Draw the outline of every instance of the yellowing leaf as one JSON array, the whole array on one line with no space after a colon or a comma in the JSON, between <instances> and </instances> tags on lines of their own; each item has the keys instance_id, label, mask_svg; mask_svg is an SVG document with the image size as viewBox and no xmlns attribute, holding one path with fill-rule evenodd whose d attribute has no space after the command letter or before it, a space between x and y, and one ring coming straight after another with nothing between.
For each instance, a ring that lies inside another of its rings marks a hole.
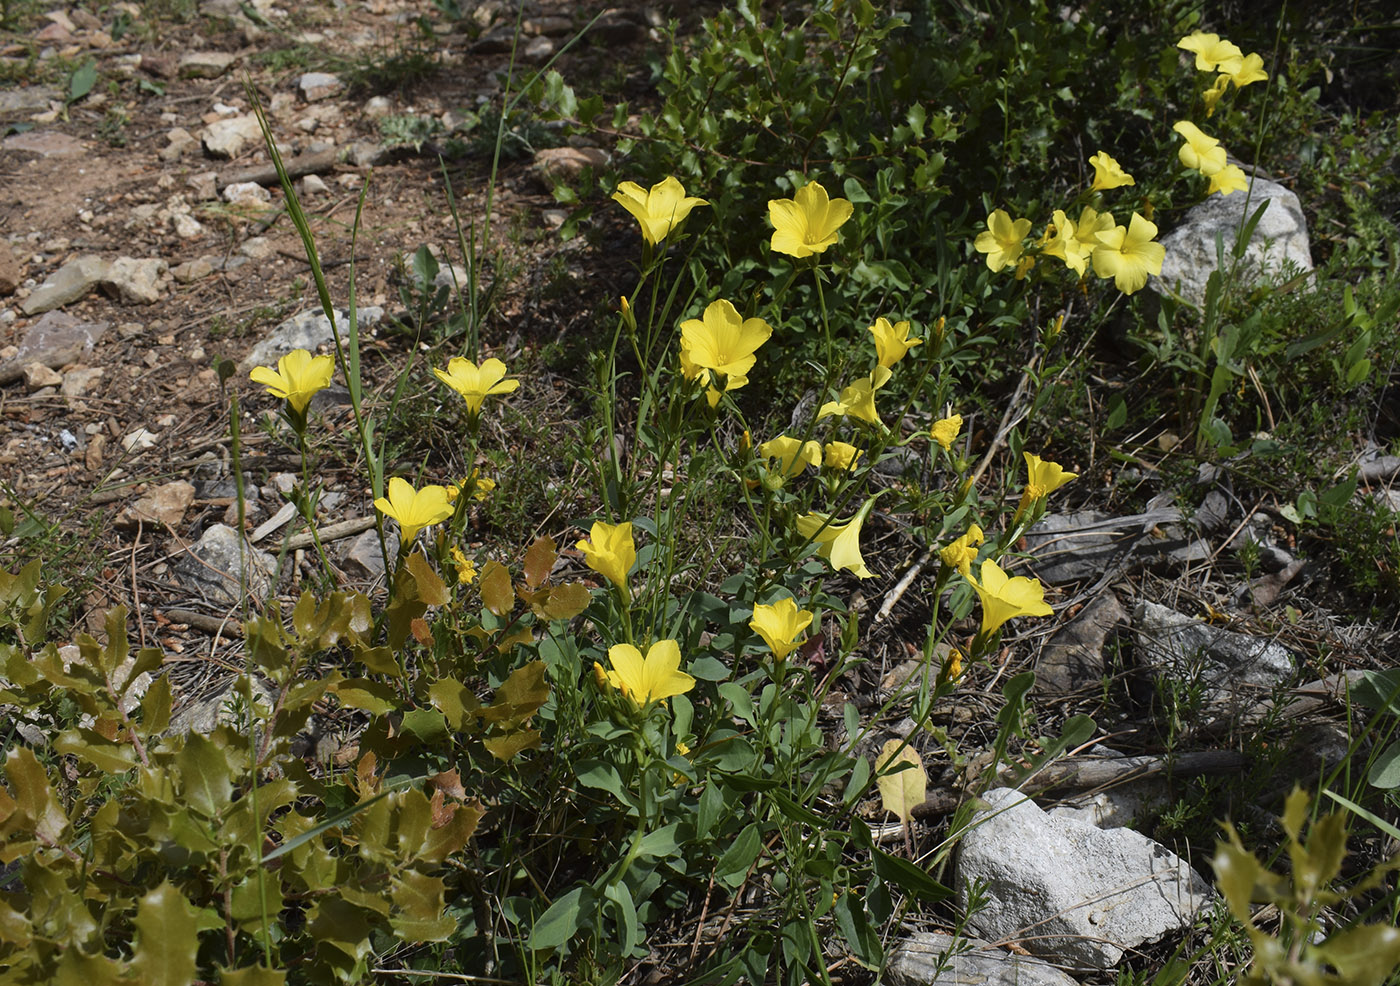
<instances>
[{"instance_id":1,"label":"yellowing leaf","mask_svg":"<svg viewBox=\"0 0 1400 986\"><path fill-rule=\"evenodd\" d=\"M489 611L498 616L508 615L513 607L514 595L509 574L505 567L496 561L488 561L482 568L480 578L480 593L483 603Z\"/></svg>"},{"instance_id":2,"label":"yellowing leaf","mask_svg":"<svg viewBox=\"0 0 1400 986\"><path fill-rule=\"evenodd\" d=\"M926 777L921 757L912 747L898 739L891 739L884 746L876 763L877 783L881 795L883 807L888 811L895 814L907 825L912 817L913 808L926 800Z\"/></svg>"},{"instance_id":3,"label":"yellowing leaf","mask_svg":"<svg viewBox=\"0 0 1400 986\"><path fill-rule=\"evenodd\" d=\"M556 544L550 536L543 536L535 541L527 550L524 561L525 585L531 589L539 588L549 575L558 557Z\"/></svg>"},{"instance_id":4,"label":"yellowing leaf","mask_svg":"<svg viewBox=\"0 0 1400 986\"><path fill-rule=\"evenodd\" d=\"M443 581L421 553L412 553L404 563L417 584L418 597L430 606L441 606L447 604L451 597Z\"/></svg>"}]
</instances>

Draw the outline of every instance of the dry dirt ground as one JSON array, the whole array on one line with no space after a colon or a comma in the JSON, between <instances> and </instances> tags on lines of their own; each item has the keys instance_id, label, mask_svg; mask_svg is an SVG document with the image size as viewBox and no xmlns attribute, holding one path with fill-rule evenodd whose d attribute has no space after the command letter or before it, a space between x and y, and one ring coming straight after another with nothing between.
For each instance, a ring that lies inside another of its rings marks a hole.
<instances>
[{"instance_id":1,"label":"dry dirt ground","mask_svg":"<svg viewBox=\"0 0 1400 986\"><path fill-rule=\"evenodd\" d=\"M516 5L486 0L449 19L430 3L396 0L279 4L257 0L251 22L235 4L189 2L186 9L154 4L61 9L28 17L22 31L0 36L6 111L0 123L0 366L43 316L24 312L25 300L55 271L80 256L156 258L165 264L156 302L133 305L98 286L61 310L83 322L110 323L94 349L54 368L67 385L20 377L0 386L0 502L56 528L17 550L48 554L46 565L85 575L75 623L119 602L146 614L141 636L157 629L169 651L191 646L161 610L191 602L168 568L174 556L229 509L227 491L196 482L195 501L170 525L119 526L123 510L159 483L200 479L200 459L228 460L229 398L214 368L222 360L238 361L285 317L319 307L302 246L273 178L267 206L229 204L219 193L230 178L269 162L260 140L251 140L232 158L214 156L197 141L206 125L251 111L245 84L254 86L285 158L357 148L358 157L321 166L303 194L336 306L347 305L353 223L362 187L367 185L354 259L359 304L380 306L410 326L398 333L382 322L366 345L366 368L374 382L387 384L423 342L405 300L404 258L424 244L461 263L444 175L451 181L463 222L483 236L493 119L511 57ZM508 361L581 330L612 290L607 254L556 234L562 214L528 147L503 161L494 192L490 248L481 279L497 288L482 343ZM619 92L646 98L646 53L660 44L655 25L677 10L664 5L617 9L555 63L570 78L608 78ZM561 0L530 0L524 6L518 79L527 78L596 12ZM243 372L228 381L244 403L245 462L256 477L296 467L286 445L261 431L257 421L275 406ZM344 495L340 517L369 515L364 477L348 459L327 462L320 478ZM384 115L447 124L426 146L382 153ZM434 153L451 127L475 111L486 119L446 165ZM306 71L333 69L345 86L325 96L300 86ZM70 78L90 62L98 73L90 94L69 103ZM144 427L156 440L149 449L127 452L122 439ZM536 126L524 134L540 143L563 143L558 134ZM196 141L178 150L182 129ZM449 343L433 360L456 354Z\"/></svg>"}]
</instances>

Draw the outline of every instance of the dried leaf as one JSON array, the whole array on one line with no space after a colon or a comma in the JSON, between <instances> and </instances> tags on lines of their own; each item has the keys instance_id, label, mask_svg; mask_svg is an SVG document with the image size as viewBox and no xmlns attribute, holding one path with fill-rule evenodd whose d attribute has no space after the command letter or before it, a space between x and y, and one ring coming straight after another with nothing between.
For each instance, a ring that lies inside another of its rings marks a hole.
<instances>
[{"instance_id":1,"label":"dried leaf","mask_svg":"<svg viewBox=\"0 0 1400 986\"><path fill-rule=\"evenodd\" d=\"M876 764L877 782L884 809L895 814L907 825L912 817L913 808L926 800L926 777L921 757L910 745L898 739L892 739L885 744Z\"/></svg>"},{"instance_id":2,"label":"dried leaf","mask_svg":"<svg viewBox=\"0 0 1400 986\"><path fill-rule=\"evenodd\" d=\"M483 603L489 611L498 616L508 615L513 607L514 595L509 574L504 566L494 560L486 562L481 571L479 586Z\"/></svg>"}]
</instances>

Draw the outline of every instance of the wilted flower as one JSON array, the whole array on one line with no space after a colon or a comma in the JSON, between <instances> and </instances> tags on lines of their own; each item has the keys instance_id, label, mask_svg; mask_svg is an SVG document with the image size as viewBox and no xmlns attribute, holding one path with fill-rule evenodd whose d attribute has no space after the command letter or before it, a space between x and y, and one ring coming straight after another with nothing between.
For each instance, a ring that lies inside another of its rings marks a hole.
<instances>
[{"instance_id":1,"label":"wilted flower","mask_svg":"<svg viewBox=\"0 0 1400 986\"><path fill-rule=\"evenodd\" d=\"M829 416L851 416L877 426L881 423L874 401L874 393L890 379L891 372L887 367L877 366L870 376L861 378L843 389L838 400L827 402L818 410L817 419Z\"/></svg>"},{"instance_id":2,"label":"wilted flower","mask_svg":"<svg viewBox=\"0 0 1400 986\"><path fill-rule=\"evenodd\" d=\"M1153 240L1157 233L1157 226L1134 212L1129 227L1117 226L1112 230L1097 234L1101 245L1093 252L1092 259L1095 272L1100 277L1112 277L1119 290L1129 295L1146 285L1149 274L1160 275L1165 255L1165 247Z\"/></svg>"},{"instance_id":3,"label":"wilted flower","mask_svg":"<svg viewBox=\"0 0 1400 986\"><path fill-rule=\"evenodd\" d=\"M796 192L793 199L770 200L768 204L770 221L774 227L771 243L772 250L798 258L802 258L823 252L837 241L837 231L852 215L854 206L846 199L830 199L822 184L810 182Z\"/></svg>"},{"instance_id":4,"label":"wilted flower","mask_svg":"<svg viewBox=\"0 0 1400 986\"><path fill-rule=\"evenodd\" d=\"M789 477L799 474L808 466L817 468L821 465L822 451L820 444L814 441L804 441L783 435L757 446L759 454L766 458L779 460L779 471L783 477Z\"/></svg>"},{"instance_id":5,"label":"wilted flower","mask_svg":"<svg viewBox=\"0 0 1400 986\"><path fill-rule=\"evenodd\" d=\"M249 374L253 382L264 385L272 396L285 399L296 415L303 415L308 403L315 394L329 385L334 369L334 357L327 355L312 356L306 349L296 349L279 358L276 370L267 366L254 367Z\"/></svg>"},{"instance_id":6,"label":"wilted flower","mask_svg":"<svg viewBox=\"0 0 1400 986\"><path fill-rule=\"evenodd\" d=\"M385 515L398 521L401 532L401 544L406 547L423 528L447 520L454 512L447 489L439 485L428 485L418 490L401 477L391 477L388 483L388 496L375 499L375 506Z\"/></svg>"},{"instance_id":7,"label":"wilted flower","mask_svg":"<svg viewBox=\"0 0 1400 986\"><path fill-rule=\"evenodd\" d=\"M860 552L859 542L860 530L876 500L872 496L850 521L844 524L828 523L831 515L812 512L797 518L796 524L799 532L804 538L813 539L818 547L818 555L828 559L833 568L847 570L862 578L875 577L866 566Z\"/></svg>"},{"instance_id":8,"label":"wilted flower","mask_svg":"<svg viewBox=\"0 0 1400 986\"><path fill-rule=\"evenodd\" d=\"M644 658L638 648L626 643L614 645L607 651L612 670L607 670L595 663L595 679L604 679L639 708L691 690L695 684L695 678L679 670L681 658L678 642L672 638L653 642Z\"/></svg>"},{"instance_id":9,"label":"wilted flower","mask_svg":"<svg viewBox=\"0 0 1400 986\"><path fill-rule=\"evenodd\" d=\"M726 300L717 300L706 307L702 319L690 319L681 323L682 332L680 357L683 374L689 379L700 379L714 389L735 390L747 384L747 374L756 362L755 352L771 335L771 327L761 318L742 318L736 308Z\"/></svg>"},{"instance_id":10,"label":"wilted flower","mask_svg":"<svg viewBox=\"0 0 1400 986\"><path fill-rule=\"evenodd\" d=\"M814 614L808 610L800 609L792 598L785 597L772 604L755 605L749 626L763 639L776 659L781 661L801 644L800 637L813 621Z\"/></svg>"},{"instance_id":11,"label":"wilted flower","mask_svg":"<svg viewBox=\"0 0 1400 986\"><path fill-rule=\"evenodd\" d=\"M1090 158L1089 162L1094 169L1095 175L1091 186L1091 190L1106 190L1128 185L1135 185L1135 179L1125 171L1117 161L1105 151L1100 150Z\"/></svg>"},{"instance_id":12,"label":"wilted flower","mask_svg":"<svg viewBox=\"0 0 1400 986\"><path fill-rule=\"evenodd\" d=\"M963 420L960 414L954 414L948 417L935 421L930 430L933 438L942 446L945 451L950 450L953 443L957 438L962 426Z\"/></svg>"},{"instance_id":13,"label":"wilted flower","mask_svg":"<svg viewBox=\"0 0 1400 986\"><path fill-rule=\"evenodd\" d=\"M978 235L974 243L975 250L986 255L986 264L993 273L1016 263L1023 251L1023 241L1030 229L1032 222L1028 219L1012 220L1004 210L996 209L987 220L988 230Z\"/></svg>"},{"instance_id":14,"label":"wilted flower","mask_svg":"<svg viewBox=\"0 0 1400 986\"><path fill-rule=\"evenodd\" d=\"M994 633L1011 618L1026 615L1043 616L1052 615L1053 609L1043 600L1043 588L1038 580L1024 577L1009 578L990 557L982 563L980 570L981 580L966 576L980 598L983 610L981 634L988 635Z\"/></svg>"},{"instance_id":15,"label":"wilted flower","mask_svg":"<svg viewBox=\"0 0 1400 986\"><path fill-rule=\"evenodd\" d=\"M686 196L683 186L675 177L671 176L645 191L633 181L621 181L611 198L620 204L638 220L645 242L654 246L663 239L688 216L693 208L710 204L706 200ZM623 316L628 314L627 300L623 298Z\"/></svg>"},{"instance_id":16,"label":"wilted flower","mask_svg":"<svg viewBox=\"0 0 1400 986\"><path fill-rule=\"evenodd\" d=\"M910 322L900 321L892 325L887 318L879 317L868 329L874 338L877 352L877 360L880 366L890 368L901 359L914 347L922 344L923 340L918 338L909 338Z\"/></svg>"},{"instance_id":17,"label":"wilted flower","mask_svg":"<svg viewBox=\"0 0 1400 986\"><path fill-rule=\"evenodd\" d=\"M628 573L636 561L636 552L631 523L609 524L599 521L592 524L590 539L577 541L576 548L583 553L588 567L606 578L619 588L626 589Z\"/></svg>"},{"instance_id":18,"label":"wilted flower","mask_svg":"<svg viewBox=\"0 0 1400 986\"><path fill-rule=\"evenodd\" d=\"M1045 255L1059 258L1071 269L1081 276L1085 273L1092 248L1077 238L1076 231L1076 224L1068 218L1064 211L1056 209L1053 214L1053 232L1047 239L1042 249ZM1112 228L1111 216L1106 228Z\"/></svg>"},{"instance_id":19,"label":"wilted flower","mask_svg":"<svg viewBox=\"0 0 1400 986\"><path fill-rule=\"evenodd\" d=\"M466 404L469 420L474 422L479 415L486 397L508 394L519 388L519 380L505 380L506 366L500 359L491 358L483 361L479 367L473 362L462 357L455 357L450 360L446 371L434 368L433 373L442 381L462 396Z\"/></svg>"},{"instance_id":20,"label":"wilted flower","mask_svg":"<svg viewBox=\"0 0 1400 986\"><path fill-rule=\"evenodd\" d=\"M1214 114L1218 101L1227 91L1231 76L1222 74L1218 76L1214 84L1202 92L1202 96L1208 118Z\"/></svg>"},{"instance_id":21,"label":"wilted flower","mask_svg":"<svg viewBox=\"0 0 1400 986\"><path fill-rule=\"evenodd\" d=\"M976 560L978 552L977 547L983 543L984 535L983 530L976 524L972 524L965 533L940 550L940 559L947 566L956 570L965 577L969 576L971 563Z\"/></svg>"}]
</instances>

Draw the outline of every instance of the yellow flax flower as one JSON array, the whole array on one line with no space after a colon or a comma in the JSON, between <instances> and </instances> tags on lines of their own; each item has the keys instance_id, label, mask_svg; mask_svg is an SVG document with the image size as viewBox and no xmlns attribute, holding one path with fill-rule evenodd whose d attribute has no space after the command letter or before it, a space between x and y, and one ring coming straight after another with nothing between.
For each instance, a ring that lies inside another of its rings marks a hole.
<instances>
[{"instance_id":1,"label":"yellow flax flower","mask_svg":"<svg viewBox=\"0 0 1400 986\"><path fill-rule=\"evenodd\" d=\"M1028 219L1012 220L1007 212L998 208L987 219L987 231L979 234L974 242L974 248L979 252L986 254L986 264L993 273L1015 264L1023 253L1023 241L1029 232L1032 222Z\"/></svg>"},{"instance_id":2,"label":"yellow flax flower","mask_svg":"<svg viewBox=\"0 0 1400 986\"><path fill-rule=\"evenodd\" d=\"M849 471L854 468L862 455L863 451L848 443L840 441L834 441L824 445L824 458L823 463L825 467L845 471Z\"/></svg>"},{"instance_id":3,"label":"yellow flax flower","mask_svg":"<svg viewBox=\"0 0 1400 986\"><path fill-rule=\"evenodd\" d=\"M1126 294L1134 293L1146 284L1149 274L1160 275L1165 255L1165 248L1159 243L1153 241L1158 227L1134 212L1128 227L1118 226L1112 230L1097 234L1101 244L1093 253L1092 258L1095 274L1105 278L1112 277L1119 290Z\"/></svg>"},{"instance_id":4,"label":"yellow flax flower","mask_svg":"<svg viewBox=\"0 0 1400 986\"><path fill-rule=\"evenodd\" d=\"M932 436L946 451L950 450L952 445L957 438L962 426L963 420L960 414L954 414L934 422L930 430Z\"/></svg>"},{"instance_id":5,"label":"yellow flax flower","mask_svg":"<svg viewBox=\"0 0 1400 986\"><path fill-rule=\"evenodd\" d=\"M1184 138L1186 142L1178 149L1178 157L1184 166L1200 171L1203 175L1210 176L1226 166L1226 152L1217 139L1202 132L1193 122L1182 120L1173 125L1173 130Z\"/></svg>"},{"instance_id":6,"label":"yellow flax flower","mask_svg":"<svg viewBox=\"0 0 1400 986\"><path fill-rule=\"evenodd\" d=\"M1223 195L1228 195L1235 191L1242 191L1248 188L1248 179L1244 171L1236 165L1229 164L1209 176L1208 195L1218 192Z\"/></svg>"},{"instance_id":7,"label":"yellow flax flower","mask_svg":"<svg viewBox=\"0 0 1400 986\"><path fill-rule=\"evenodd\" d=\"M449 498L455 501L465 488L470 490L472 499L483 503L493 489L497 488L497 484L493 479L479 476L479 469L473 468L471 474L459 482L447 486Z\"/></svg>"},{"instance_id":8,"label":"yellow flax flower","mask_svg":"<svg viewBox=\"0 0 1400 986\"><path fill-rule=\"evenodd\" d=\"M940 550L940 560L949 567L956 570L965 577L970 577L970 566L976 559L978 552L977 546L983 544L984 532L977 524L972 524L965 533Z\"/></svg>"},{"instance_id":9,"label":"yellow flax flower","mask_svg":"<svg viewBox=\"0 0 1400 986\"><path fill-rule=\"evenodd\" d=\"M950 647L943 668L942 676L945 681L954 682L962 676L964 670L962 654L956 647Z\"/></svg>"},{"instance_id":10,"label":"yellow flax flower","mask_svg":"<svg viewBox=\"0 0 1400 986\"><path fill-rule=\"evenodd\" d=\"M264 385L272 396L285 399L296 414L301 415L315 394L329 385L334 369L334 357L327 355L312 356L306 349L296 349L279 358L276 370L267 366L254 367L249 374L253 382Z\"/></svg>"},{"instance_id":11,"label":"yellow flax flower","mask_svg":"<svg viewBox=\"0 0 1400 986\"><path fill-rule=\"evenodd\" d=\"M779 460L781 475L786 478L794 476L802 472L806 467L819 468L821 463L822 455L821 445L815 441L804 441L783 435L757 446L759 454L766 458Z\"/></svg>"},{"instance_id":12,"label":"yellow flax flower","mask_svg":"<svg viewBox=\"0 0 1400 986\"><path fill-rule=\"evenodd\" d=\"M375 499L375 506L381 513L398 521L401 531L401 544L405 547L411 543L420 530L451 518L454 511L446 488L439 485L428 485L418 490L401 477L391 477L388 484L388 496Z\"/></svg>"},{"instance_id":13,"label":"yellow flax flower","mask_svg":"<svg viewBox=\"0 0 1400 986\"><path fill-rule=\"evenodd\" d=\"M609 647L608 656L612 669L604 669L595 662L595 679L600 680L605 678L608 684L619 691L639 708L691 690L695 684L695 678L680 670L681 657L678 642L672 638L653 642L644 658L638 647L624 643Z\"/></svg>"},{"instance_id":14,"label":"yellow flax flower","mask_svg":"<svg viewBox=\"0 0 1400 986\"><path fill-rule=\"evenodd\" d=\"M1052 615L1053 609L1043 600L1043 588L1038 580L1024 577L1010 577L990 558L981 563L980 581L969 574L966 577L979 596L983 610L981 634L985 636L996 632L1009 619L1023 615L1040 616Z\"/></svg>"},{"instance_id":15,"label":"yellow flax flower","mask_svg":"<svg viewBox=\"0 0 1400 986\"><path fill-rule=\"evenodd\" d=\"M1106 190L1135 184L1135 179L1122 168L1118 161L1106 152L1101 150L1090 158L1089 163L1094 169L1095 175L1090 190Z\"/></svg>"},{"instance_id":16,"label":"yellow flax flower","mask_svg":"<svg viewBox=\"0 0 1400 986\"><path fill-rule=\"evenodd\" d=\"M860 552L859 539L861 528L876 501L872 496L852 519L844 524L829 523L831 515L811 512L796 519L797 528L802 537L813 540L817 544L819 556L827 558L834 569L846 569L862 579L875 576L866 566Z\"/></svg>"},{"instance_id":17,"label":"yellow flax flower","mask_svg":"<svg viewBox=\"0 0 1400 986\"><path fill-rule=\"evenodd\" d=\"M459 584L466 585L470 584L475 580L477 572L474 562L466 557L459 547L453 546L449 552L456 569Z\"/></svg>"},{"instance_id":18,"label":"yellow flax flower","mask_svg":"<svg viewBox=\"0 0 1400 986\"><path fill-rule=\"evenodd\" d=\"M769 200L768 205L770 221L775 228L770 242L773 250L799 259L823 252L837 242L839 229L852 215L854 206L846 199L830 199L822 184L810 182L796 192L793 199Z\"/></svg>"},{"instance_id":19,"label":"yellow flax flower","mask_svg":"<svg viewBox=\"0 0 1400 986\"><path fill-rule=\"evenodd\" d=\"M755 351L771 336L772 328L761 318L744 319L729 301L720 299L707 306L701 319L690 319L681 323L681 365L683 374L689 379L700 379L716 391L712 406L717 402L719 389L727 391L740 388L748 382L747 375L756 362Z\"/></svg>"},{"instance_id":20,"label":"yellow flax flower","mask_svg":"<svg viewBox=\"0 0 1400 986\"><path fill-rule=\"evenodd\" d=\"M593 523L589 539L577 541L576 548L583 553L588 567L606 578L619 588L626 589L628 573L636 562L637 555L630 522L613 525L599 521Z\"/></svg>"},{"instance_id":21,"label":"yellow flax flower","mask_svg":"<svg viewBox=\"0 0 1400 986\"><path fill-rule=\"evenodd\" d=\"M1243 70L1243 53L1239 47L1226 40L1222 39L1216 34L1197 31L1179 41L1176 46L1195 54L1195 67L1200 71L1213 71L1218 69L1221 73L1234 74Z\"/></svg>"},{"instance_id":22,"label":"yellow flax flower","mask_svg":"<svg viewBox=\"0 0 1400 986\"><path fill-rule=\"evenodd\" d=\"M500 359L489 358L479 365L462 357L455 357L450 360L446 371L434 368L433 372L439 379L462 396L466 404L469 419L474 421L479 415L486 397L504 395L515 391L519 386L519 380L505 380L506 366Z\"/></svg>"},{"instance_id":23,"label":"yellow flax flower","mask_svg":"<svg viewBox=\"0 0 1400 986\"><path fill-rule=\"evenodd\" d=\"M792 598L785 597L772 604L761 604L755 605L749 626L763 639L777 660L782 661L802 643L801 637L813 621L814 615L811 611L800 609Z\"/></svg>"},{"instance_id":24,"label":"yellow flax flower","mask_svg":"<svg viewBox=\"0 0 1400 986\"><path fill-rule=\"evenodd\" d=\"M1107 210L1100 212L1091 207L1085 207L1081 212L1080 217L1074 225L1073 237L1077 251L1087 258L1101 245L1097 234L1114 229L1116 222L1111 213Z\"/></svg>"},{"instance_id":25,"label":"yellow flax flower","mask_svg":"<svg viewBox=\"0 0 1400 986\"><path fill-rule=\"evenodd\" d=\"M1220 74L1213 85L1202 92L1202 97L1206 110L1207 118L1212 117L1219 99L1224 95L1228 88L1231 76Z\"/></svg>"},{"instance_id":26,"label":"yellow flax flower","mask_svg":"<svg viewBox=\"0 0 1400 986\"><path fill-rule=\"evenodd\" d=\"M909 337L910 323L906 321L900 321L892 325L887 318L879 317L868 329L874 338L877 352L877 360L880 366L890 368L901 359L914 347L922 344L922 339Z\"/></svg>"},{"instance_id":27,"label":"yellow flax flower","mask_svg":"<svg viewBox=\"0 0 1400 986\"><path fill-rule=\"evenodd\" d=\"M1263 70L1263 61L1261 56L1256 53L1249 53L1243 57L1241 67L1236 71L1222 74L1239 89L1254 82L1268 80L1268 73Z\"/></svg>"},{"instance_id":28,"label":"yellow flax flower","mask_svg":"<svg viewBox=\"0 0 1400 986\"><path fill-rule=\"evenodd\" d=\"M709 205L705 199L686 196L684 188L675 177L670 176L645 191L633 181L621 182L611 197L636 218L640 226L645 242L654 246L663 239L686 218L695 207ZM625 296L622 301L624 318L630 314Z\"/></svg>"},{"instance_id":29,"label":"yellow flax flower","mask_svg":"<svg viewBox=\"0 0 1400 986\"><path fill-rule=\"evenodd\" d=\"M1027 509L1045 499L1053 492L1077 477L1077 473L1067 472L1057 463L1042 459L1037 455L1027 452L1023 452L1027 468L1027 481L1014 519L1019 520Z\"/></svg>"},{"instance_id":30,"label":"yellow flax flower","mask_svg":"<svg viewBox=\"0 0 1400 986\"><path fill-rule=\"evenodd\" d=\"M843 389L838 400L827 402L818 410L817 419L829 416L850 416L877 426L881 424L874 400L875 391L884 385L891 376L891 370L882 366L877 366L870 376L859 379Z\"/></svg>"},{"instance_id":31,"label":"yellow flax flower","mask_svg":"<svg viewBox=\"0 0 1400 986\"><path fill-rule=\"evenodd\" d=\"M1076 223L1068 218L1064 211L1056 209L1053 214L1052 228L1042 249L1045 255L1059 258L1070 268L1082 277L1086 271L1089 258L1093 250L1077 238ZM1111 228L1111 222L1107 228Z\"/></svg>"}]
</instances>

